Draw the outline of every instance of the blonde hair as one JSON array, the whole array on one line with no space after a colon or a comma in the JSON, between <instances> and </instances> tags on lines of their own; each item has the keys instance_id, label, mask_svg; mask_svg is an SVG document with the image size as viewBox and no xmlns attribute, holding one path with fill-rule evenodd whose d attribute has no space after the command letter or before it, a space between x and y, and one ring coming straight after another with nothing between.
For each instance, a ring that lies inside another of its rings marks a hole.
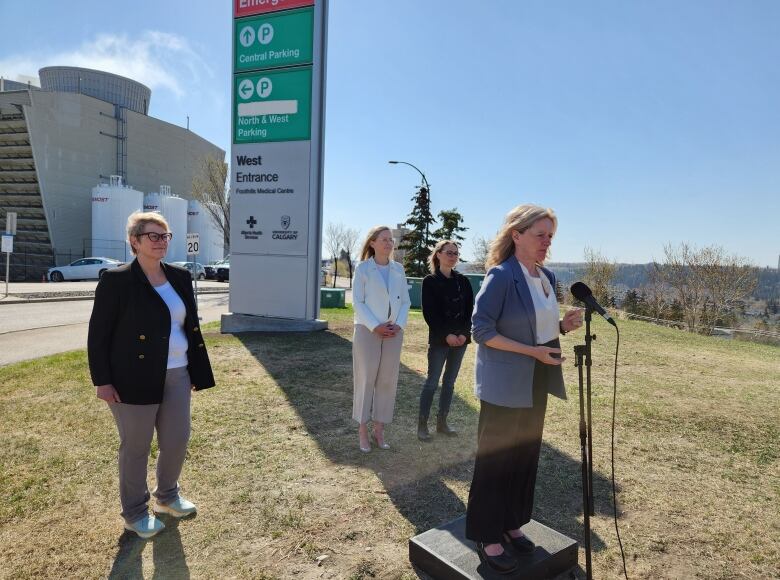
<instances>
[{"instance_id":1,"label":"blonde hair","mask_svg":"<svg viewBox=\"0 0 780 580\"><path fill-rule=\"evenodd\" d=\"M155 224L166 229L166 231L170 231L169 224L159 212L145 212L135 211L128 217L126 230L132 253L135 255L137 253L131 242L131 238L138 238L138 236L144 233L144 229L147 224Z\"/></svg>"},{"instance_id":2,"label":"blonde hair","mask_svg":"<svg viewBox=\"0 0 780 580\"><path fill-rule=\"evenodd\" d=\"M370 245L370 243L376 240L383 231L389 231L392 233L391 227L380 225L374 227L369 231L365 240L364 241L360 254L360 260L363 261L375 256L375 250ZM394 259L392 251L390 255L390 260Z\"/></svg>"},{"instance_id":3,"label":"blonde hair","mask_svg":"<svg viewBox=\"0 0 780 580\"><path fill-rule=\"evenodd\" d=\"M502 227L495 239L491 242L485 266L486 270L501 263L514 254L515 249L512 235L512 231L523 233L541 219L550 219L553 223L553 230L557 230L557 218L552 209L530 204L524 204L516 207L507 214Z\"/></svg>"},{"instance_id":4,"label":"blonde hair","mask_svg":"<svg viewBox=\"0 0 780 580\"><path fill-rule=\"evenodd\" d=\"M428 258L428 263L429 269L432 274L435 274L440 267L440 261L437 255L440 251L441 252L446 245L452 245L459 250L459 246L456 242L452 240L446 239L447 240L442 240L437 243L431 252Z\"/></svg>"}]
</instances>

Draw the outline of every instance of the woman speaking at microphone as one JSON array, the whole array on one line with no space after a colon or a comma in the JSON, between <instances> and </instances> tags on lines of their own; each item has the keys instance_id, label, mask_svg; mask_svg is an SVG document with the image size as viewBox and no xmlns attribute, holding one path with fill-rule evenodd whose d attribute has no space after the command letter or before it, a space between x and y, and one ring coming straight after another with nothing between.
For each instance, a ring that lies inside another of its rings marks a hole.
<instances>
[{"instance_id":1,"label":"woman speaking at microphone","mask_svg":"<svg viewBox=\"0 0 780 580\"><path fill-rule=\"evenodd\" d=\"M480 402L477 455L467 509L466 536L476 542L480 559L498 573L509 573L517 568L518 561L504 549L504 541L520 554L530 554L536 546L521 532L521 527L530 521L548 393L566 399L561 365L559 335L581 327L582 310L570 310L561 320L555 291L556 279L552 272L543 266L557 228L557 219L552 210L533 205L520 205L509 212L501 230L491 245L486 265L488 272L477 296L472 322L472 337L477 344L475 393Z\"/></svg>"}]
</instances>

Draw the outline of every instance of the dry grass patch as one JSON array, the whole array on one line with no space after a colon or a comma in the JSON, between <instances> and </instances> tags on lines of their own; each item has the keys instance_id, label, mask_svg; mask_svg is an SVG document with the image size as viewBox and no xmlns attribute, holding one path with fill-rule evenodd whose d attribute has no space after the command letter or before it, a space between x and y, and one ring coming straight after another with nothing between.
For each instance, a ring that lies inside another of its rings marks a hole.
<instances>
[{"instance_id":1,"label":"dry grass patch","mask_svg":"<svg viewBox=\"0 0 780 580\"><path fill-rule=\"evenodd\" d=\"M407 558L408 537L463 514L470 481L478 407L472 396L473 355L466 355L453 406L452 423L462 431L460 438L423 445L415 437L417 400L425 371L426 330L419 313L413 313L406 338L395 422L387 430L393 450L363 455L358 451L356 429L351 419L351 310L325 311L331 327L327 332L301 336L278 335L222 336L207 324L207 339L219 386L194 396L193 434L182 480L185 494L199 504L199 516L172 526L152 542L141 542L121 533L115 463L117 436L109 411L93 397L83 351L0 367L0 578L126 577L201 578L416 578ZM780 575L779 466L780 366L776 347L723 341L624 320L618 400L617 460L622 532L632 578L766 578ZM577 335L564 337L570 401L550 401L537 496L536 518L575 538L582 537L576 374L570 364ZM595 577L619 577L620 561L612 526L609 475L609 416L611 409L611 365L614 340L611 329L597 322L593 396L596 516L593 520Z\"/></svg>"}]
</instances>

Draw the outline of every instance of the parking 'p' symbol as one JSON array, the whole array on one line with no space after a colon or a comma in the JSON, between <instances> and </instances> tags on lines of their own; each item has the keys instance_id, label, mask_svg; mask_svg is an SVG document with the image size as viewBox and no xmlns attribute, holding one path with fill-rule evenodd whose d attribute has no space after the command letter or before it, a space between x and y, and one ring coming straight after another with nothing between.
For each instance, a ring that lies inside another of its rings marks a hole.
<instances>
[{"instance_id":1,"label":"parking 'p' symbol","mask_svg":"<svg viewBox=\"0 0 780 580\"><path fill-rule=\"evenodd\" d=\"M264 98L268 97L271 93L272 89L272 83L270 79L265 76L257 81L257 93L260 98Z\"/></svg>"},{"instance_id":2,"label":"parking 'p' symbol","mask_svg":"<svg viewBox=\"0 0 780 580\"><path fill-rule=\"evenodd\" d=\"M258 35L257 33L258 40L261 45L265 45L269 44L272 40L274 35L274 31L273 26L269 23L263 23L258 29Z\"/></svg>"}]
</instances>

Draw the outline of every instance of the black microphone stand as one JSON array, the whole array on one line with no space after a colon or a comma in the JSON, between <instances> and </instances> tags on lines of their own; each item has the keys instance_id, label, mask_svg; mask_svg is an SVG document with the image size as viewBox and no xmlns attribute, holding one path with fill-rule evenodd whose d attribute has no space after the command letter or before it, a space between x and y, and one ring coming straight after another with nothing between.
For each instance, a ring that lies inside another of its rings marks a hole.
<instances>
[{"instance_id":1,"label":"black microphone stand","mask_svg":"<svg viewBox=\"0 0 780 580\"><path fill-rule=\"evenodd\" d=\"M580 419L579 430L581 449L584 531L584 541L586 556L586 580L592 580L592 562L590 516L595 514L593 504L593 491L592 482L593 478L592 465L592 442L591 387L591 342L596 339L596 335L591 335L590 328L592 310L586 306L584 318L585 322L585 345L574 345L575 365L578 370ZM583 365L586 369L586 379L583 381ZM586 405L587 407L587 421L586 418Z\"/></svg>"}]
</instances>

